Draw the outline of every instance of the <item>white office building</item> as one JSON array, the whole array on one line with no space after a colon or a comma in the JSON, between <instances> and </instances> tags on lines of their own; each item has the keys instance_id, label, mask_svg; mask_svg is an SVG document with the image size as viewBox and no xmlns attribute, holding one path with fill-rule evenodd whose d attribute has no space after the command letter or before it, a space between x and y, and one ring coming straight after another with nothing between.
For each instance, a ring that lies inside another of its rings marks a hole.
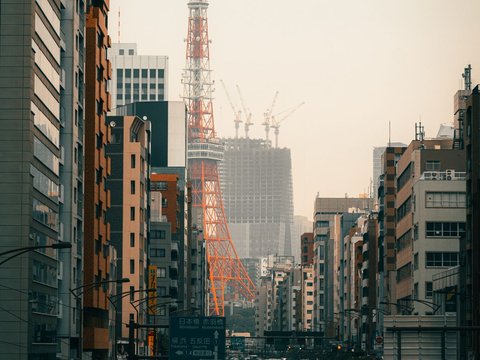
<instances>
[{"instance_id":1,"label":"white office building","mask_svg":"<svg viewBox=\"0 0 480 360\"><path fill-rule=\"evenodd\" d=\"M118 43L112 45L109 54L109 60L111 61L112 71L110 87L112 110L119 106L140 101L164 101L167 99L168 77L168 56L142 55L138 55L137 50L137 45L133 43Z\"/></svg>"}]
</instances>

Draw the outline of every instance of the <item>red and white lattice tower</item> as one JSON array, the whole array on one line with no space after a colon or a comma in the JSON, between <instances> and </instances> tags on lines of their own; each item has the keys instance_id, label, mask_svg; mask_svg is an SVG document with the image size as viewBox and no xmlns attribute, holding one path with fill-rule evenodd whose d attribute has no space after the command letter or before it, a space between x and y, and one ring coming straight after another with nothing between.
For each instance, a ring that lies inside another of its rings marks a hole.
<instances>
[{"instance_id":1,"label":"red and white lattice tower","mask_svg":"<svg viewBox=\"0 0 480 360\"><path fill-rule=\"evenodd\" d=\"M188 30L186 54L186 68L183 75L184 97L188 114L188 156L189 176L192 186L193 221L199 224L203 224L203 232L206 243L209 279L209 314L223 316L224 312L225 291L227 287L232 288L246 299L254 301L255 287L239 258L231 238L226 219L221 192L217 163L223 159L224 146L216 137L212 101L213 82L211 78L207 14L208 0L191 0L188 4L189 11Z\"/></svg>"}]
</instances>

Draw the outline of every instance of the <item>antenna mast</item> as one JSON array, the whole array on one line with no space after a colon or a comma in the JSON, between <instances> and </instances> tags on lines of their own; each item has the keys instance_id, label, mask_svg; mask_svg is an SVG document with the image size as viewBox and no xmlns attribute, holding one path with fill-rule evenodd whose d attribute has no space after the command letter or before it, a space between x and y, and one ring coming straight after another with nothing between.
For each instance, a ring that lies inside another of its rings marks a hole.
<instances>
[{"instance_id":1,"label":"antenna mast","mask_svg":"<svg viewBox=\"0 0 480 360\"><path fill-rule=\"evenodd\" d=\"M120 43L121 27L121 11L119 6L118 13L118 27L117 42Z\"/></svg>"},{"instance_id":2,"label":"antenna mast","mask_svg":"<svg viewBox=\"0 0 480 360\"><path fill-rule=\"evenodd\" d=\"M184 91L184 100L187 108L188 130L188 164L189 178L192 185L192 221L202 226L206 247L206 254L208 266L209 288L208 315L224 316L225 291L230 287L238 294L252 302L255 297L255 287L238 256L230 234L225 213L221 191L218 170L218 162L223 159L224 145L217 139L214 124L212 97L213 85L211 78L207 12L208 0L189 0L188 5L189 12L186 57L186 66L183 77Z\"/></svg>"}]
</instances>

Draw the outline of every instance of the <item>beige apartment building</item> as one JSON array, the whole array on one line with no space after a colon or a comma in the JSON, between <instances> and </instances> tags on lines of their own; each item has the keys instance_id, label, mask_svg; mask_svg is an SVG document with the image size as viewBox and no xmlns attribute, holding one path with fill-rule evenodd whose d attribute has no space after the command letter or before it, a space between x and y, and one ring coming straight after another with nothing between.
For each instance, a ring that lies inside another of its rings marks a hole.
<instances>
[{"instance_id":1,"label":"beige apartment building","mask_svg":"<svg viewBox=\"0 0 480 360\"><path fill-rule=\"evenodd\" d=\"M465 151L452 149L453 140L449 139L433 139L429 140L413 140L397 163L396 192L396 273L396 310L401 313L429 314L435 312L435 306L432 302L433 282L433 275L458 264L459 238L465 230Z\"/></svg>"}]
</instances>

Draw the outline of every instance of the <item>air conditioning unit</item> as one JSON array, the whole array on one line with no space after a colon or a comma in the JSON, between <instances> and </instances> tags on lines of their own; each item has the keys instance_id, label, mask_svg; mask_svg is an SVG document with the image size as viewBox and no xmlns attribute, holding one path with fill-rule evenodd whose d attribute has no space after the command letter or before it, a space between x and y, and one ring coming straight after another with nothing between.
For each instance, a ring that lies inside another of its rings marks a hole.
<instances>
[{"instance_id":1,"label":"air conditioning unit","mask_svg":"<svg viewBox=\"0 0 480 360\"><path fill-rule=\"evenodd\" d=\"M447 169L445 173L446 173L446 180L451 180L455 178L455 170L451 169Z\"/></svg>"},{"instance_id":2,"label":"air conditioning unit","mask_svg":"<svg viewBox=\"0 0 480 360\"><path fill-rule=\"evenodd\" d=\"M440 178L440 173L438 172L431 172L431 179L434 180L439 180Z\"/></svg>"}]
</instances>

